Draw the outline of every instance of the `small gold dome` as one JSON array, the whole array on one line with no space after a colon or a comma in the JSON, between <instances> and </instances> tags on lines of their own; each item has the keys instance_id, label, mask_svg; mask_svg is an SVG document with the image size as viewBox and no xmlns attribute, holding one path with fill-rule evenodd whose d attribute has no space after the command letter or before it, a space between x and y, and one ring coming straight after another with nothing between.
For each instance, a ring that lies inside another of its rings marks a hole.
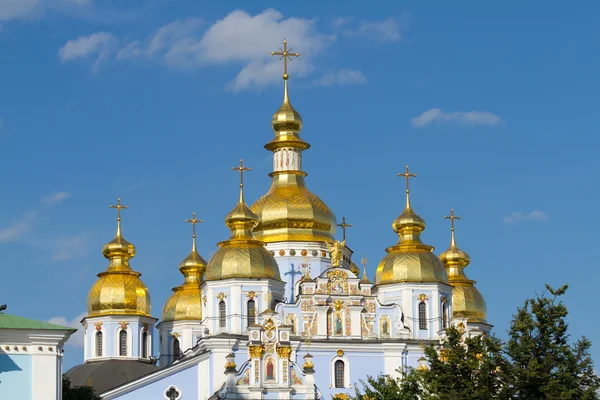
<instances>
[{"instance_id":1,"label":"small gold dome","mask_svg":"<svg viewBox=\"0 0 600 400\"><path fill-rule=\"evenodd\" d=\"M451 215L445 218L450 219L452 223L451 234L451 242L449 248L440 255L440 259L447 270L449 283L453 286L452 295L452 308L454 317L467 318L468 322L486 322L486 305L483 297L479 291L474 285L476 282L468 278L464 272L464 268L468 266L470 262L470 258L468 254L459 248L456 244L454 221L461 218L454 215L454 210L451 210Z\"/></svg>"},{"instance_id":2,"label":"small gold dome","mask_svg":"<svg viewBox=\"0 0 600 400\"><path fill-rule=\"evenodd\" d=\"M202 277L206 271L207 265L206 261L198 254L196 247L196 243L195 224L202 221L196 219L194 212L193 219L185 221L193 223L192 250L188 256L179 264L179 270L184 276L184 280L183 284L172 289L174 293L169 298L164 305L162 313L162 321L195 320L202 320L202 293L200 286L203 281Z\"/></svg>"},{"instance_id":3,"label":"small gold dome","mask_svg":"<svg viewBox=\"0 0 600 400\"><path fill-rule=\"evenodd\" d=\"M252 230L258 223L258 217L246 206L243 196L243 186L240 184L240 198L238 203L227 216L225 221L232 233L228 240L218 243L219 248L209 261L206 274L206 281L233 278L272 279L281 280L277 263L262 241L256 239L252 234Z\"/></svg>"},{"instance_id":4,"label":"small gold dome","mask_svg":"<svg viewBox=\"0 0 600 400\"><path fill-rule=\"evenodd\" d=\"M470 322L486 322L486 312L487 312L485 300L477 288L471 283L457 282L451 283L453 285L452 296L452 308L454 317L465 318Z\"/></svg>"},{"instance_id":5,"label":"small gold dome","mask_svg":"<svg viewBox=\"0 0 600 400\"><path fill-rule=\"evenodd\" d=\"M353 262L351 262L350 265L350 271L355 275L358 277L360 276L360 270L358 266Z\"/></svg>"},{"instance_id":6,"label":"small gold dome","mask_svg":"<svg viewBox=\"0 0 600 400\"><path fill-rule=\"evenodd\" d=\"M284 99L282 105L275 113L272 118L272 126L275 136L270 142L265 145L266 149L271 151L283 147L291 147L303 150L307 149L311 146L301 138L300 133L303 123L301 115L294 109L289 100L288 91L288 79L284 76Z\"/></svg>"},{"instance_id":7,"label":"small gold dome","mask_svg":"<svg viewBox=\"0 0 600 400\"><path fill-rule=\"evenodd\" d=\"M336 228L336 220L334 214L322 200L306 188L304 178L306 174L300 171L283 171L270 173L273 180L269 191L252 205L252 210L258 215L259 223L254 230L255 237L268 243L284 241L306 241L329 242L333 241Z\"/></svg>"},{"instance_id":8,"label":"small gold dome","mask_svg":"<svg viewBox=\"0 0 600 400\"><path fill-rule=\"evenodd\" d=\"M114 314L139 315L150 316L151 308L151 302L148 289L140 279L141 274L132 270L128 261L135 256L135 247L121 236L121 223L119 217L116 237L103 247L103 256L109 260L109 265L106 271L98 274L99 279L93 285L88 295L87 304L89 316L107 315Z\"/></svg>"},{"instance_id":9,"label":"small gold dome","mask_svg":"<svg viewBox=\"0 0 600 400\"><path fill-rule=\"evenodd\" d=\"M387 254L379 264L376 271L375 284L381 285L405 282L437 282L448 283L448 277L443 264L433 253L434 247L425 244L420 240L420 235L424 230L426 225L423 219L415 213L410 204L409 190L407 184L406 197L406 207L399 217L395 219L392 225L394 230L399 235L399 240L397 244L386 249ZM412 177L413 175L408 173L408 166L406 174L399 176Z\"/></svg>"}]
</instances>

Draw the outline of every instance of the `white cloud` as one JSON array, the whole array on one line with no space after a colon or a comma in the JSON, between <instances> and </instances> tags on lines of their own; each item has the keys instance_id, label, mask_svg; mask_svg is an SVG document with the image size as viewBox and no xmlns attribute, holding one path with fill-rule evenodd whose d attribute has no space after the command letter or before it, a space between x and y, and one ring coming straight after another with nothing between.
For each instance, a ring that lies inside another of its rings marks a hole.
<instances>
[{"instance_id":1,"label":"white cloud","mask_svg":"<svg viewBox=\"0 0 600 400\"><path fill-rule=\"evenodd\" d=\"M38 214L38 210L31 210L22 214L20 218L14 221L8 226L4 228L0 228L0 242L2 242L14 240L31 231L34 222Z\"/></svg>"},{"instance_id":2,"label":"white cloud","mask_svg":"<svg viewBox=\"0 0 600 400\"><path fill-rule=\"evenodd\" d=\"M0 21L7 21L15 19L31 17L35 14L40 4L40 0L0 0Z\"/></svg>"},{"instance_id":3,"label":"white cloud","mask_svg":"<svg viewBox=\"0 0 600 400\"><path fill-rule=\"evenodd\" d=\"M61 236L54 240L51 247L52 253L51 257L52 261L67 261L67 260L84 258L89 253L90 249L89 236L83 232L78 234Z\"/></svg>"},{"instance_id":4,"label":"white cloud","mask_svg":"<svg viewBox=\"0 0 600 400\"><path fill-rule=\"evenodd\" d=\"M93 69L97 70L101 62L107 59L110 55L117 41L115 36L106 32L99 32L86 36L80 36L76 39L68 40L64 46L58 50L58 55L59 59L64 62L68 62L77 59L86 58L92 55L97 55L97 56Z\"/></svg>"},{"instance_id":5,"label":"white cloud","mask_svg":"<svg viewBox=\"0 0 600 400\"><path fill-rule=\"evenodd\" d=\"M535 210L528 213L515 212L508 216L502 218L505 223L514 223L527 220L532 221L536 221L543 222L549 219L548 215L544 212L540 210Z\"/></svg>"},{"instance_id":6,"label":"white cloud","mask_svg":"<svg viewBox=\"0 0 600 400\"><path fill-rule=\"evenodd\" d=\"M497 125L502 122L500 117L489 112L476 111L464 112L445 112L438 108L433 108L426 111L419 116L412 119L411 122L414 127L419 128L424 127L434 122L453 122L465 126L470 126L483 125L488 126Z\"/></svg>"},{"instance_id":7,"label":"white cloud","mask_svg":"<svg viewBox=\"0 0 600 400\"><path fill-rule=\"evenodd\" d=\"M52 318L47 321L50 323L70 327L77 329L77 330L68 340L65 345L72 347L84 347L84 329L81 324L81 320L88 314L84 312L80 314L71 320L67 320L67 318L62 316Z\"/></svg>"},{"instance_id":8,"label":"white cloud","mask_svg":"<svg viewBox=\"0 0 600 400\"><path fill-rule=\"evenodd\" d=\"M0 21L4 22L19 19L33 18L43 16L46 12L51 10L56 11L73 11L74 7L80 8L89 6L92 4L92 0L0 0Z\"/></svg>"},{"instance_id":9,"label":"white cloud","mask_svg":"<svg viewBox=\"0 0 600 400\"><path fill-rule=\"evenodd\" d=\"M315 70L316 58L343 36L366 37L388 42L399 40L401 36L399 30L400 22L392 17L382 21L361 21L356 23L340 17L332 23L327 33L319 29L316 19L292 17L285 18L278 10L268 9L254 15L242 10L235 10L211 25L197 18L178 19L158 29L145 40L135 40L119 44L114 35L103 32L69 41L59 52L59 58L65 61L87 57L93 54L100 54L96 64L110 56L121 61L159 61L172 70L190 70L212 65L239 65L241 69L229 84L229 90L238 91L253 88L259 89L267 85L281 82L282 66L277 57L270 55L285 38L293 50L303 55L290 61L291 74L295 77L303 77ZM342 69L335 75L321 78L321 85L363 83L365 79L361 72L350 69Z\"/></svg>"},{"instance_id":10,"label":"white cloud","mask_svg":"<svg viewBox=\"0 0 600 400\"><path fill-rule=\"evenodd\" d=\"M67 198L71 196L71 194L67 192L56 192L44 196L42 197L41 202L42 204L50 206L54 206L58 204L67 199Z\"/></svg>"},{"instance_id":11,"label":"white cloud","mask_svg":"<svg viewBox=\"0 0 600 400\"><path fill-rule=\"evenodd\" d=\"M344 34L355 37L365 37L383 42L394 42L402 39L402 35L400 29L400 22L394 18L388 18L381 21L361 21L359 25L354 29L349 29L344 31Z\"/></svg>"},{"instance_id":12,"label":"white cloud","mask_svg":"<svg viewBox=\"0 0 600 400\"><path fill-rule=\"evenodd\" d=\"M323 76L313 81L311 85L318 86L330 86L336 84L346 85L357 84L363 84L367 82L366 78L362 72L358 70L350 69L341 69L334 72Z\"/></svg>"}]
</instances>

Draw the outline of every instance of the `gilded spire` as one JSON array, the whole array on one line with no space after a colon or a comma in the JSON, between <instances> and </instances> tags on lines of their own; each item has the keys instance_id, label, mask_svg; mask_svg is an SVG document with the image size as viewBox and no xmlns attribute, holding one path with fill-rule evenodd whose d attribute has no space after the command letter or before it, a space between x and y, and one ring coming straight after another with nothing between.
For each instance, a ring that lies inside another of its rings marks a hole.
<instances>
[{"instance_id":1,"label":"gilded spire","mask_svg":"<svg viewBox=\"0 0 600 400\"><path fill-rule=\"evenodd\" d=\"M406 172L398 174L398 176L403 177L405 178L406 182L406 209L410 209L411 208L410 201L410 193L409 182L410 178L416 178L418 174L411 173L409 172L409 168L407 164L404 171Z\"/></svg>"},{"instance_id":2,"label":"gilded spire","mask_svg":"<svg viewBox=\"0 0 600 400\"><path fill-rule=\"evenodd\" d=\"M135 246L123 238L121 228L121 210L129 208L122 204L119 197L117 204L109 207L117 210L117 229L115 237L103 247L103 256L109 260L108 269L98 274L99 278L89 291L88 298L88 312L89 316L118 314L149 315L151 308L150 296L147 288L139 278L141 274L130 267L129 260L135 256Z\"/></svg>"},{"instance_id":3,"label":"gilded spire","mask_svg":"<svg viewBox=\"0 0 600 400\"><path fill-rule=\"evenodd\" d=\"M192 249L190 253L179 265L179 270L184 276L184 282L179 286L172 289L174 293L169 298L163 307L162 316L162 321L187 320L202 320L202 293L200 288L207 265L206 261L198 254L196 247L196 224L204 222L196 218L196 214L194 211L191 218L184 221L192 225Z\"/></svg>"},{"instance_id":4,"label":"gilded spire","mask_svg":"<svg viewBox=\"0 0 600 400\"><path fill-rule=\"evenodd\" d=\"M447 270L449 283L453 286L452 296L453 312L454 317L466 318L470 322L485 322L486 318L486 305L482 295L474 285L476 282L468 278L464 272L464 268L468 266L470 262L470 256L465 252L457 247L455 235L455 221L462 218L455 215L452 208L449 216L444 216L444 219L449 219L451 223L451 239L449 248L439 256Z\"/></svg>"},{"instance_id":5,"label":"gilded spire","mask_svg":"<svg viewBox=\"0 0 600 400\"><path fill-rule=\"evenodd\" d=\"M433 249L433 247L424 245L420 239L420 234L425 228L425 223L423 219L415 213L411 206L410 197L410 178L416 178L417 174L409 172L408 164L405 168L405 172L397 175L406 179L406 187L405 191L406 195L406 207L399 217L394 220L393 225L393 230L399 234L399 245L411 246L409 245L424 246Z\"/></svg>"},{"instance_id":6,"label":"gilded spire","mask_svg":"<svg viewBox=\"0 0 600 400\"><path fill-rule=\"evenodd\" d=\"M455 235L455 221L461 219L461 216L456 216L452 208L449 216L444 216L444 219L450 220L451 224L451 240L449 248L444 253L440 254L440 258L448 270L449 281L452 285L453 282L466 282L472 284L475 282L467 278L464 273L464 269L470 262L470 258L468 254L457 247Z\"/></svg>"},{"instance_id":7,"label":"gilded spire","mask_svg":"<svg viewBox=\"0 0 600 400\"><path fill-rule=\"evenodd\" d=\"M366 256L361 259L361 263L363 266L363 275L359 283L364 284L370 284L372 283L367 276L367 268L368 260L366 257Z\"/></svg>"},{"instance_id":8,"label":"gilded spire","mask_svg":"<svg viewBox=\"0 0 600 400\"><path fill-rule=\"evenodd\" d=\"M226 217L226 223L232 232L231 240L235 237L240 238L252 238L252 230L258 223L258 216L248 208L244 200L244 191L243 176L244 172L252 170L244 166L241 158L239 167L232 167L232 170L240 173L239 198L238 202L231 212Z\"/></svg>"},{"instance_id":9,"label":"gilded spire","mask_svg":"<svg viewBox=\"0 0 600 400\"><path fill-rule=\"evenodd\" d=\"M397 244L386 249L387 254L378 265L375 276L375 284L380 285L410 282L448 282L447 272L440 260L433 253L434 247L422 242L420 236L426 227L425 221L411 208L409 180L416 177L415 173L410 172L407 165L405 171L397 175L406 179L406 206L401 215L396 218L392 224L394 231L398 234L399 239Z\"/></svg>"},{"instance_id":10,"label":"gilded spire","mask_svg":"<svg viewBox=\"0 0 600 400\"><path fill-rule=\"evenodd\" d=\"M117 210L117 228L115 237L103 247L103 255L110 260L107 271L128 271L133 272L130 267L128 260L135 256L135 247L123 238L121 226L121 210L128 209L128 206L121 204L121 200L119 197L116 205L111 205L110 208ZM139 276L140 274L136 272Z\"/></svg>"},{"instance_id":11,"label":"gilded spire","mask_svg":"<svg viewBox=\"0 0 600 400\"><path fill-rule=\"evenodd\" d=\"M121 237L121 210L124 209L128 209L128 206L124 205L121 204L121 200L122 199L118 198L117 205L110 205L111 210L112 209L117 209L117 216L118 214L117 223L117 228L116 237Z\"/></svg>"},{"instance_id":12,"label":"gilded spire","mask_svg":"<svg viewBox=\"0 0 600 400\"><path fill-rule=\"evenodd\" d=\"M201 220L196 219L196 213L192 211L192 218L190 219L185 220L185 223L191 223L192 225L192 252L196 252L196 224L204 222Z\"/></svg>"},{"instance_id":13,"label":"gilded spire","mask_svg":"<svg viewBox=\"0 0 600 400\"><path fill-rule=\"evenodd\" d=\"M292 107L289 98L288 81L289 77L288 70L288 61L292 61L292 57L300 57L299 53L291 52L291 48L287 49L287 40L283 40L283 49L271 52L271 55L279 56L284 62L284 72L283 76L284 84L284 96L282 105L277 112L273 115L272 122L273 129L275 133L275 138L265 145L265 148L272 151L283 147L290 147L302 150L308 149L311 146L300 137L300 131L302 127L302 118L298 112Z\"/></svg>"},{"instance_id":14,"label":"gilded spire","mask_svg":"<svg viewBox=\"0 0 600 400\"><path fill-rule=\"evenodd\" d=\"M210 281L235 277L239 278L274 279L280 281L279 269L274 258L266 249L263 242L254 237L252 231L258 223L258 216L245 204L243 190L243 173L252 169L243 166L243 160L240 160L240 165L231 169L240 173L240 193L238 202L225 219L226 225L231 229L231 235L228 240L218 243L219 248L210 260L207 267L206 280Z\"/></svg>"}]
</instances>

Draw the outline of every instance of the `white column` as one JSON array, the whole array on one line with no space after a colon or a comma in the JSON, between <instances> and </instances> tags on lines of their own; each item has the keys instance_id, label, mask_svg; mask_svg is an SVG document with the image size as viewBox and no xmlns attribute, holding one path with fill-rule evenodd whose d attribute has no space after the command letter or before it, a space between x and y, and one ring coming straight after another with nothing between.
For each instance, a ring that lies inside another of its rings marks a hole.
<instances>
[{"instance_id":1,"label":"white column","mask_svg":"<svg viewBox=\"0 0 600 400\"><path fill-rule=\"evenodd\" d=\"M297 149L289 148L283 148L275 150L273 158L273 171L302 171L302 154L301 150Z\"/></svg>"}]
</instances>

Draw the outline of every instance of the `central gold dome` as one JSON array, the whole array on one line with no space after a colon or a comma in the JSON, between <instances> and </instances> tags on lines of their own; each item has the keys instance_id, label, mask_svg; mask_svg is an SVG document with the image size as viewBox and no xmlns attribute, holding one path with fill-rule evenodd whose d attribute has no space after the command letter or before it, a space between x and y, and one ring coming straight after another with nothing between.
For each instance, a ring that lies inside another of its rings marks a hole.
<instances>
[{"instance_id":1,"label":"central gold dome","mask_svg":"<svg viewBox=\"0 0 600 400\"><path fill-rule=\"evenodd\" d=\"M336 228L336 219L333 213L321 199L307 189L304 181L305 173L300 171L282 171L269 174L273 180L270 190L253 204L251 209L259 217L259 223L253 232L256 238L267 243L285 241L309 241L328 242L333 241Z\"/></svg>"},{"instance_id":2,"label":"central gold dome","mask_svg":"<svg viewBox=\"0 0 600 400\"><path fill-rule=\"evenodd\" d=\"M132 270L128 261L135 256L135 247L121 236L120 221L119 219L116 237L103 247L103 254L109 261L109 265L106 271L98 274L99 278L90 289L87 300L88 316L94 316L116 314L150 316L151 308L151 302L148 289L140 279L141 273Z\"/></svg>"}]
</instances>

